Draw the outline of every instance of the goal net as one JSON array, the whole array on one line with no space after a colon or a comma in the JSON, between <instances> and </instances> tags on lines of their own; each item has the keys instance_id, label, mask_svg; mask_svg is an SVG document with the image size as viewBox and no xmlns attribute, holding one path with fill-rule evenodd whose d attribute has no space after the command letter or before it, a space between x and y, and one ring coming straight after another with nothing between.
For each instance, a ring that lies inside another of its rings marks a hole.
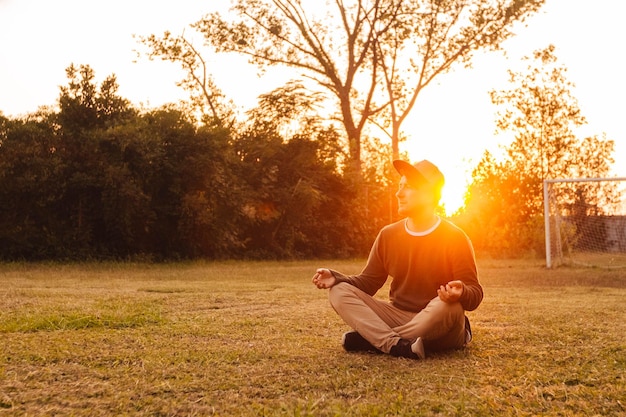
<instances>
[{"instance_id":1,"label":"goal net","mask_svg":"<svg viewBox=\"0 0 626 417\"><path fill-rule=\"evenodd\" d=\"M591 179L557 179L544 181L544 210L546 253L546 266L549 268L561 265L576 265L605 268L626 268L626 178L595 178Z\"/></svg>"}]
</instances>

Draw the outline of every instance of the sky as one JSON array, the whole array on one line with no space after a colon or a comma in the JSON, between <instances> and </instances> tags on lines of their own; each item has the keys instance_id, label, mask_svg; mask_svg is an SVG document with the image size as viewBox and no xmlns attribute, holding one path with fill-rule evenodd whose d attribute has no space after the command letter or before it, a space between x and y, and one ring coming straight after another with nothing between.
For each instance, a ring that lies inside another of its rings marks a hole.
<instances>
[{"instance_id":1,"label":"sky","mask_svg":"<svg viewBox=\"0 0 626 417\"><path fill-rule=\"evenodd\" d=\"M516 36L502 44L505 53L481 53L475 56L471 70L456 66L453 71L438 78L424 90L404 127L409 138L403 146L412 162L427 158L438 165L447 177L443 198L449 212L461 204L465 186L469 183L471 171L486 149L497 154L511 138L494 134L496 107L490 103L488 91L508 88L507 69L524 69L521 58L554 43L559 61L568 68L568 79L576 85L573 92L588 123L579 133L580 137L604 133L617 143L613 175L626 177L626 126L622 121L626 111L624 100L626 93L623 59L626 30L622 20L626 5L622 0L547 0L542 10L514 29ZM136 105L151 108L186 98L186 93L174 84L183 76L176 64L149 60L136 52L143 49L133 35L161 34L166 30L179 35L207 12L228 10L229 0L106 0L0 0L0 112L7 116L16 116L35 111L40 105L54 105L59 95L59 86L67 84L65 69L71 64L88 64L94 69L98 82L113 73L117 76L120 95L130 100ZM285 71L269 71L260 79L257 70L240 57L209 56L209 65L218 86L242 109L253 107L258 95L282 85L291 76Z\"/></svg>"}]
</instances>

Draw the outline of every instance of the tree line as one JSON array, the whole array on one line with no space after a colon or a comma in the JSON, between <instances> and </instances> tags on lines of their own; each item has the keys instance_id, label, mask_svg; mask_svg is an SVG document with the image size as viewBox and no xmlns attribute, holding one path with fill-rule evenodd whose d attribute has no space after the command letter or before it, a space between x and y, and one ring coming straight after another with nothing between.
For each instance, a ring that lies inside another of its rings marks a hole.
<instances>
[{"instance_id":1,"label":"tree line","mask_svg":"<svg viewBox=\"0 0 626 417\"><path fill-rule=\"evenodd\" d=\"M250 111L246 121L228 128L197 123L188 109L175 105L140 112L117 93L118 86L114 75L97 84L93 68L85 66L67 68L68 85L61 87L57 109L43 108L33 114L15 118L0 117L0 257L7 259L144 259L231 258L344 257L365 254L378 228L390 221L391 172L382 170L375 162L386 150L372 145L370 161L361 178L350 177L343 168L345 157L341 134L314 115L313 99L292 85L260 97L258 107Z\"/></svg>"},{"instance_id":2,"label":"tree line","mask_svg":"<svg viewBox=\"0 0 626 417\"><path fill-rule=\"evenodd\" d=\"M308 82L292 81L258 98L258 106L240 118L214 81L201 47L185 36L168 33L139 37L148 57L178 63L186 75L178 84L189 93L188 101L155 109L139 109L119 95L115 75L98 84L89 65L67 68L68 85L61 87L57 105L20 117L0 117L0 259L130 259L247 258L260 259L365 256L379 228L397 219L394 194L397 178L389 159L401 157L402 125L422 91L438 76L458 64L468 64L475 51L496 49L512 35L511 26L539 10L544 0L491 0L406 2L402 0L362 0L327 2L321 9L293 0L233 1L232 15L209 14L190 27L217 53L237 53L248 57L261 69L278 64L298 69ZM515 137L499 160L488 151L474 169L463 208L452 218L468 232L477 251L506 256L531 252L542 254L541 184L544 179L575 176L607 176L612 162L613 142L603 137L576 138L575 129L585 123L563 68L558 64L553 45L535 52L526 71L510 74L511 89L491 92L492 101L501 111L496 128ZM586 191L569 190L569 205L597 213L617 198L613 190L603 190L604 201ZM335 109L322 116L321 107ZM375 137L388 138L389 145Z\"/></svg>"},{"instance_id":3,"label":"tree line","mask_svg":"<svg viewBox=\"0 0 626 417\"><path fill-rule=\"evenodd\" d=\"M394 195L398 178L390 164L391 147L373 139L366 142L363 169L357 176L351 171L345 135L318 115L319 98L294 82L259 97L258 106L248 112L245 122L203 123L194 117L193 106L173 105L141 111L117 93L118 86L114 75L97 84L93 69L85 65L67 68L68 84L61 87L57 106L14 118L0 117L0 259L145 259L149 260L246 258L253 259L318 258L365 256L379 228L397 219ZM498 160L488 150L474 168L463 206L451 219L467 231L478 253L505 256L533 253L543 255L542 181L551 177L608 177L615 143L599 136L577 138L575 128L585 123L564 68L558 62L553 45L534 52L526 71L511 72L511 89L491 92L493 101L500 109L497 129L512 132L515 138L505 149L505 159ZM610 185L601 190L564 188L560 197L569 213L581 222L589 215L606 213L621 198Z\"/></svg>"}]
</instances>

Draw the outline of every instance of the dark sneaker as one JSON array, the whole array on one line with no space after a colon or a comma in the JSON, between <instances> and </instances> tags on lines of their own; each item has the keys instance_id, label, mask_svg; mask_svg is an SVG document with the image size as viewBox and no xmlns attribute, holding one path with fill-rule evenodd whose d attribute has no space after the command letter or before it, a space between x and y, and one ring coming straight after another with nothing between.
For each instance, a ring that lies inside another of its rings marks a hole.
<instances>
[{"instance_id":1,"label":"dark sneaker","mask_svg":"<svg viewBox=\"0 0 626 417\"><path fill-rule=\"evenodd\" d=\"M391 348L390 354L395 357L401 357L413 359L423 359L426 357L423 342L420 336L413 342L406 339L400 339L398 343Z\"/></svg>"},{"instance_id":2,"label":"dark sneaker","mask_svg":"<svg viewBox=\"0 0 626 417\"><path fill-rule=\"evenodd\" d=\"M348 352L367 352L382 353L379 349L375 348L371 343L361 336L358 332L354 331L350 331L343 334L342 339L342 345L344 349Z\"/></svg>"}]
</instances>

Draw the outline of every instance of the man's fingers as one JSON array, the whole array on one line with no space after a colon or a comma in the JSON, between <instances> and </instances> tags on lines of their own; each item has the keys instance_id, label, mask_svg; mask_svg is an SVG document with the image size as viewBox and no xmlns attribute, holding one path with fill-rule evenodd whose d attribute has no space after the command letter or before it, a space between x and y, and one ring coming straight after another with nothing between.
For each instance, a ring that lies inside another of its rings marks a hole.
<instances>
[{"instance_id":1,"label":"man's fingers","mask_svg":"<svg viewBox=\"0 0 626 417\"><path fill-rule=\"evenodd\" d=\"M451 281L447 283L447 287L448 286L451 288L463 288L463 284L461 281L457 280L453 281Z\"/></svg>"},{"instance_id":2,"label":"man's fingers","mask_svg":"<svg viewBox=\"0 0 626 417\"><path fill-rule=\"evenodd\" d=\"M315 274L312 279L312 283L319 289L324 289L329 288L327 281L326 283L327 278L330 278L330 274L328 270L324 268L318 268Z\"/></svg>"},{"instance_id":3,"label":"man's fingers","mask_svg":"<svg viewBox=\"0 0 626 417\"><path fill-rule=\"evenodd\" d=\"M323 268L319 268L320 269L317 269L315 274L313 277L314 282L315 280L323 278L324 276L325 269Z\"/></svg>"}]
</instances>

